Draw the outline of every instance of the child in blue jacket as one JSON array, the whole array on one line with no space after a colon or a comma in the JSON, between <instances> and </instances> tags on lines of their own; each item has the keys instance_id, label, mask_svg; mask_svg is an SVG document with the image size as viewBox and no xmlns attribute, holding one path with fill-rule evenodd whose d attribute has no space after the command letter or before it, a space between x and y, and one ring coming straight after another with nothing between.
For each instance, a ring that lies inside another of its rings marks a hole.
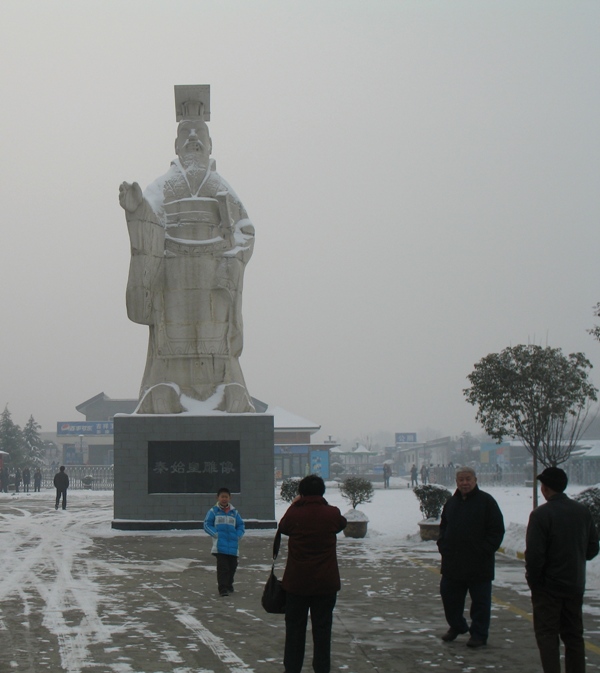
<instances>
[{"instance_id":1,"label":"child in blue jacket","mask_svg":"<svg viewBox=\"0 0 600 673\"><path fill-rule=\"evenodd\" d=\"M243 520L236 509L231 504L231 494L228 488L223 487L218 490L216 505L209 510L204 521L204 529L213 539L211 553L217 558L217 575L218 589L220 596L227 596L234 591L233 582L238 563L238 540L245 534L245 528Z\"/></svg>"}]
</instances>

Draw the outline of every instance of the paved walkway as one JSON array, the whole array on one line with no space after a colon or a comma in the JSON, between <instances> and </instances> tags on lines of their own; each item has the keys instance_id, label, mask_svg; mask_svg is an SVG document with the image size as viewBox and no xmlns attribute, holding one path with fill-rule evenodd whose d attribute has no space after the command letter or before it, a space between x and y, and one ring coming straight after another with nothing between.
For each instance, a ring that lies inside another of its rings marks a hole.
<instances>
[{"instance_id":1,"label":"paved walkway","mask_svg":"<svg viewBox=\"0 0 600 673\"><path fill-rule=\"evenodd\" d=\"M5 673L168 673L283 673L284 616L265 614L260 605L260 594L268 573L272 532L250 531L244 539L234 595L227 598L217 596L214 565L206 538L197 533L135 535L110 531L110 501L101 499L80 506L74 501L66 512L58 512L36 503L0 503L1 576L0 581L0 672ZM528 597L512 588L496 588L489 645L475 652L465 646L466 636L446 645L438 637L447 629L438 593L438 556L432 543L388 547L339 537L340 564L343 581L334 620L332 672L350 673L442 671L446 673L487 670L532 673L541 670L532 630ZM590 641L588 671L600 671L600 609L586 619ZM515 577L515 587L522 586L522 561L502 556L497 559L502 577ZM310 646L304 671L310 671Z\"/></svg>"}]
</instances>

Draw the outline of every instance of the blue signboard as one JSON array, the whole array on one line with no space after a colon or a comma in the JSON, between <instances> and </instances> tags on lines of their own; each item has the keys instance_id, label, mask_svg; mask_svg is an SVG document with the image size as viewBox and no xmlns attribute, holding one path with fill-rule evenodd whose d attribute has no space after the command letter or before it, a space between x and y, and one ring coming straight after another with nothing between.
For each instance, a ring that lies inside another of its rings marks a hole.
<instances>
[{"instance_id":1,"label":"blue signboard","mask_svg":"<svg viewBox=\"0 0 600 673\"><path fill-rule=\"evenodd\" d=\"M417 443L417 433L395 433L395 440L396 444L405 443Z\"/></svg>"},{"instance_id":2,"label":"blue signboard","mask_svg":"<svg viewBox=\"0 0 600 673\"><path fill-rule=\"evenodd\" d=\"M329 479L329 452L326 450L315 450L310 452L310 465L311 473L319 475L325 480Z\"/></svg>"},{"instance_id":3,"label":"blue signboard","mask_svg":"<svg viewBox=\"0 0 600 673\"><path fill-rule=\"evenodd\" d=\"M310 450L310 445L274 445L274 451L275 455L284 454L308 454Z\"/></svg>"},{"instance_id":4,"label":"blue signboard","mask_svg":"<svg viewBox=\"0 0 600 673\"><path fill-rule=\"evenodd\" d=\"M74 422L57 422L57 436L75 436L82 435L86 436L109 435L114 435L114 425L113 421L104 421L100 422L86 421L78 421Z\"/></svg>"}]
</instances>

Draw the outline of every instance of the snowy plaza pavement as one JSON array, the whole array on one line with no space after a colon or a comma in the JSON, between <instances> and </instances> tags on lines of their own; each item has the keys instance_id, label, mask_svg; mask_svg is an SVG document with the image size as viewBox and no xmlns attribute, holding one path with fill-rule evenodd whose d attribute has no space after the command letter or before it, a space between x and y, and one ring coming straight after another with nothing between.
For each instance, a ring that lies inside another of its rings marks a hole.
<instances>
[{"instance_id":1,"label":"snowy plaza pavement","mask_svg":"<svg viewBox=\"0 0 600 673\"><path fill-rule=\"evenodd\" d=\"M0 672L55 673L282 673L284 616L266 614L260 606L260 594L269 570L273 531L249 531L243 540L235 594L225 599L216 595L215 564L209 552L211 540L201 531L135 533L111 530L112 492L70 491L67 511L54 511L52 491L36 494L0 495L0 597ZM418 504L410 489L377 490L372 503L360 507L370 518L368 538L356 540L338 536L342 587L334 616L331 671L346 673L448 671L540 671L530 618L530 602L523 576L523 563L512 554L498 555L491 632L488 647L473 651L465 647L465 637L447 645L438 638L447 629L438 593L439 559L434 543L418 540ZM600 599L596 571L591 568L585 615L589 671L600 671ZM493 491L505 513L506 523L522 524L528 508L527 494L505 488L506 496L518 502L514 514L499 489ZM327 492L328 501L347 510L336 491ZM304 670L312 671L310 633ZM280 575L285 561L285 541L278 566ZM285 511L285 503L277 502L277 517Z\"/></svg>"}]
</instances>

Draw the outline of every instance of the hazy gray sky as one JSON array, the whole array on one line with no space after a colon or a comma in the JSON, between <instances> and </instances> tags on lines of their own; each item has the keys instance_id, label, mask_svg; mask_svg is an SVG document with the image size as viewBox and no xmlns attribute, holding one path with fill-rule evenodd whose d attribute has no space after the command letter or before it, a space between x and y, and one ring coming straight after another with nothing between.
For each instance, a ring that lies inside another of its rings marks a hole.
<instances>
[{"instance_id":1,"label":"hazy gray sky","mask_svg":"<svg viewBox=\"0 0 600 673\"><path fill-rule=\"evenodd\" d=\"M405 432L434 428L451 435L478 428L462 393L475 361L512 344L534 342L586 353L596 367L591 377L600 385L600 345L585 332L595 323L591 308L600 300L599 254L600 170L600 5L599 1L295 0L53 1L5 0L0 4L2 240L0 266L1 311L0 400L22 426L31 413L49 431L58 421L81 419L74 406L102 391L111 397L137 397L146 356L147 328L127 321L124 296L129 262L129 241L117 189L123 179L146 185L167 170L175 151L174 84L211 84L213 154L219 171L241 197L257 229L255 253L246 270L244 298L245 346L241 362L250 394L322 424L322 434L350 440L382 430Z\"/></svg>"}]
</instances>

